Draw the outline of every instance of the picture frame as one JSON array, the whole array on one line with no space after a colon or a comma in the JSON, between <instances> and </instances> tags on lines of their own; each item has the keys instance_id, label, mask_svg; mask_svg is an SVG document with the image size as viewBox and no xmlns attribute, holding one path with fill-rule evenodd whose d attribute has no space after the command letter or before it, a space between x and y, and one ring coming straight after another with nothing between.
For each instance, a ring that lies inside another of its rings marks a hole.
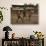
<instances>
[{"instance_id":1,"label":"picture frame","mask_svg":"<svg viewBox=\"0 0 46 46\"><path fill-rule=\"evenodd\" d=\"M38 17L39 19L38 10L38 4L35 5L31 4L28 5L26 4L22 5L12 5L11 10L11 24L38 24L39 22Z\"/></svg>"}]
</instances>

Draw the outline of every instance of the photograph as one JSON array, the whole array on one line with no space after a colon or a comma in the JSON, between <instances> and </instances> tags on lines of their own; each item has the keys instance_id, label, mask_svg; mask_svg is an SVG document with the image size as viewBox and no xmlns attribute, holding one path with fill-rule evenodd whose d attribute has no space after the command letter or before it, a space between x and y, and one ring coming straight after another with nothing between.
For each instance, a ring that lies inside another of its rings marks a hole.
<instances>
[{"instance_id":1,"label":"photograph","mask_svg":"<svg viewBox=\"0 0 46 46\"><path fill-rule=\"evenodd\" d=\"M46 5L46 0L0 0L0 46L46 46L46 6L45 3Z\"/></svg>"},{"instance_id":2,"label":"photograph","mask_svg":"<svg viewBox=\"0 0 46 46\"><path fill-rule=\"evenodd\" d=\"M26 4L22 5L12 5L11 10L11 24L38 24L39 23L38 20L39 22L38 16L39 18L38 9L38 4L34 5L35 4Z\"/></svg>"}]
</instances>

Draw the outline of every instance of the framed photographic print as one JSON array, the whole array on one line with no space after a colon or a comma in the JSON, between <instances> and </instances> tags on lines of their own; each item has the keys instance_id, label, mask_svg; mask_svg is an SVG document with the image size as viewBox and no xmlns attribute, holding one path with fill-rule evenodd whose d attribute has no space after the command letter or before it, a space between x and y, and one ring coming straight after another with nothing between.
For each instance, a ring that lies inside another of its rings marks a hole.
<instances>
[{"instance_id":1,"label":"framed photographic print","mask_svg":"<svg viewBox=\"0 0 46 46\"><path fill-rule=\"evenodd\" d=\"M35 5L31 4L25 4L23 5L12 5L11 10L11 24L38 24L38 20L39 22L38 17L38 4Z\"/></svg>"}]
</instances>

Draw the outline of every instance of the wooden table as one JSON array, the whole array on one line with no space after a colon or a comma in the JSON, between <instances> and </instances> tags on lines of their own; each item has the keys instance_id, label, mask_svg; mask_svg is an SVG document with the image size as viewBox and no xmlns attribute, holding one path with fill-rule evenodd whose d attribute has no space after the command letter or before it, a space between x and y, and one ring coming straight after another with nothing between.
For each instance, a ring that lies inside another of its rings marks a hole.
<instances>
[{"instance_id":1,"label":"wooden table","mask_svg":"<svg viewBox=\"0 0 46 46\"><path fill-rule=\"evenodd\" d=\"M42 46L44 46L44 38L43 39L26 39L26 38L19 38L19 39L2 39L2 46L4 46L4 43L5 41L11 41L12 42L12 41L16 41L16 43L18 42L19 44L18 46L37 46L36 44L38 44L37 42L41 40L42 42L41 43L42 43ZM34 43L31 42L34 42ZM11 45L11 46L13 46ZM12 43L11 43L12 44ZM34 44L35 43L35 44ZM39 46L39 45L38 46Z\"/></svg>"}]
</instances>

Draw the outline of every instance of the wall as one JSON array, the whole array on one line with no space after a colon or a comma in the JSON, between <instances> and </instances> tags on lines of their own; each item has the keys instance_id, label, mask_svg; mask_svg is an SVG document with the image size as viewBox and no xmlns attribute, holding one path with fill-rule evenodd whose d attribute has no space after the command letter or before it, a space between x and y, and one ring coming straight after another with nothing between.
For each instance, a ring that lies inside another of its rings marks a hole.
<instances>
[{"instance_id":1,"label":"wall","mask_svg":"<svg viewBox=\"0 0 46 46\"><path fill-rule=\"evenodd\" d=\"M3 6L7 8L8 10L7 12L6 8L4 11L4 9L2 10L4 18L3 22L1 23L0 24L0 46L3 46L1 45L2 41L1 39L4 38L4 34L3 29L4 26L8 26L9 25L12 29L13 31L9 33L12 34L14 32L16 33L16 37L23 37L21 36L25 37L29 37L32 33L33 35L33 30L36 31L41 31L45 34L45 38L46 36L46 7L45 3L46 5L46 0L34 0L36 1L32 0L22 0L24 1L20 0L0 0L0 6L3 7ZM36 4L37 2L39 5L39 24L37 25L12 25L11 22L11 13L10 9L12 4L15 4L13 5L18 4L23 4L25 3L29 4L30 3ZM46 44L46 38L45 39L45 46ZM1 9L0 8L0 10L1 10ZM12 35L10 35L10 36L11 36Z\"/></svg>"}]
</instances>

